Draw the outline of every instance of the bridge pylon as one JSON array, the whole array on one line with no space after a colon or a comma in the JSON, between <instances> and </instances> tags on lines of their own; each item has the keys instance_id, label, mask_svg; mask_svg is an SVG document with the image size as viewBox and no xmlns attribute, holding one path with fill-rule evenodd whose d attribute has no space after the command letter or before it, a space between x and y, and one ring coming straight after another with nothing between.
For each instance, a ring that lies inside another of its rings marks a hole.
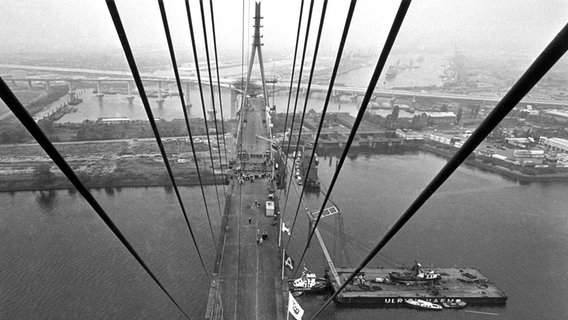
<instances>
[{"instance_id":1,"label":"bridge pylon","mask_svg":"<svg viewBox=\"0 0 568 320\"><path fill-rule=\"evenodd\" d=\"M96 96L100 98L102 98L104 95L101 90L101 82L99 79L97 82L97 92Z\"/></svg>"},{"instance_id":2,"label":"bridge pylon","mask_svg":"<svg viewBox=\"0 0 568 320\"><path fill-rule=\"evenodd\" d=\"M261 48L263 44L261 42L260 27L261 29L260 20L264 17L261 17L260 12L261 6L260 2L255 2L255 14L254 18L255 22L254 29L255 29L253 39L251 54L248 66L247 79L246 78L245 88L243 96L241 109L246 106L246 102L251 75L252 71L252 67L254 63L255 54L258 50L258 58L260 67L264 99L266 107L268 97L267 95L266 84L263 61Z\"/></svg>"},{"instance_id":3,"label":"bridge pylon","mask_svg":"<svg viewBox=\"0 0 568 320\"><path fill-rule=\"evenodd\" d=\"M127 97L126 97L129 103L129 105L131 105L133 101L134 97L132 94L131 82L129 81L127 81Z\"/></svg>"}]
</instances>

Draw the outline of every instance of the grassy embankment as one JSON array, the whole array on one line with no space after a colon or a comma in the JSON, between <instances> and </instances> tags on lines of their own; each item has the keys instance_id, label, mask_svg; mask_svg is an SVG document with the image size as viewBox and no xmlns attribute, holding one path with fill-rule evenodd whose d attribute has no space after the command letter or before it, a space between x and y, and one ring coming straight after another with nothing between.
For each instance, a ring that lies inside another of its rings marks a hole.
<instances>
[{"instance_id":1,"label":"grassy embankment","mask_svg":"<svg viewBox=\"0 0 568 320\"><path fill-rule=\"evenodd\" d=\"M69 144L56 144L57 148L85 185L89 188L167 186L171 184L157 146L154 141L112 141ZM38 145L0 145L0 191L44 190L73 188L60 171ZM198 185L199 182L189 143L183 141L175 140L164 143L176 181L180 185ZM205 143L197 143L196 147L201 177L203 184L214 184L214 179L210 164L208 149ZM222 175L216 175L217 183L224 183ZM220 160L214 157L217 169Z\"/></svg>"}]
</instances>

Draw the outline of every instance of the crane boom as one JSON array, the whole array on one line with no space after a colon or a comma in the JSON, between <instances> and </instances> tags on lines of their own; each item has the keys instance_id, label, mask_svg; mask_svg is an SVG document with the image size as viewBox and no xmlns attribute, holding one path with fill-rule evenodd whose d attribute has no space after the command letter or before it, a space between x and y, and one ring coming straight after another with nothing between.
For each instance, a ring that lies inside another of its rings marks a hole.
<instances>
[{"instance_id":1,"label":"crane boom","mask_svg":"<svg viewBox=\"0 0 568 320\"><path fill-rule=\"evenodd\" d=\"M337 283L337 285L341 286L341 280L334 265L332 260L326 247L319 231L317 227L315 229L315 233L317 238L319 242L325 257L330 268L330 270L334 278Z\"/></svg>"},{"instance_id":2,"label":"crane boom","mask_svg":"<svg viewBox=\"0 0 568 320\"><path fill-rule=\"evenodd\" d=\"M321 247L333 277L339 286L341 286L341 280L339 276L329 253L321 235L317 227L316 226L315 231L316 236ZM326 216L332 215L339 212L338 208L334 206L333 207L327 208L323 211L327 210L329 214ZM308 210L306 210L306 216L307 215L311 225L313 225L314 220L315 221L313 213ZM303 197L302 202L306 209L309 207ZM299 194L298 186L293 189ZM316 216L317 218L317 213Z\"/></svg>"}]
</instances>

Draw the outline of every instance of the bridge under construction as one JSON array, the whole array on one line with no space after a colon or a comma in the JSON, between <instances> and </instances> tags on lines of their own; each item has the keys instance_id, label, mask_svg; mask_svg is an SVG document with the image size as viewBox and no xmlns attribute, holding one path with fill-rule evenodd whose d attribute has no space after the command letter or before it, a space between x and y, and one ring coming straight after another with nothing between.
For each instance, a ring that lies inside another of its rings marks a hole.
<instances>
[{"instance_id":1,"label":"bridge under construction","mask_svg":"<svg viewBox=\"0 0 568 320\"><path fill-rule=\"evenodd\" d=\"M273 109L269 107L262 57L260 29L260 3L256 4L253 42L246 81L239 110L235 149L236 159L231 163L228 189L225 193L225 202L215 264L212 272L206 267L198 245L148 101L140 75L114 0L107 0L107 5L145 109L173 188L205 274L211 281L205 318L209 320L234 319L287 319L291 313L297 319L302 319L303 311L288 294L288 283L283 274L285 253L280 240L282 224L291 184L299 195L298 205L295 211L294 222L288 232L293 233L297 215L303 203L310 222L310 234L296 266L300 265L314 235L319 241L329 267L334 292L326 298L319 310L309 316L314 320L333 301L348 303L360 301L362 296L383 297L383 303L369 302L377 305L392 304L395 297L381 295L382 288L397 288L389 291L408 293L407 286L419 287L420 266L411 273L394 270L366 269L367 265L378 253L402 228L487 136L553 66L568 49L568 25L566 25L456 153L416 198L409 207L355 268L335 268L318 229L318 224L322 218L339 214L337 207L326 207L368 105L375 93L375 88L397 36L411 1L402 0L355 119L320 209L311 212L303 199L305 185L291 183L298 156L300 137L291 149L291 137L294 129L298 96L308 40L308 33L314 2L310 4L295 103L291 121L288 145L284 153L284 140L281 146L274 146L272 130ZM191 318L153 272L109 216L12 92L0 76L0 97L79 192L105 224L170 301L187 318ZM467 284L474 291L465 293L489 303L504 303L506 296L491 286L488 280L474 269L466 268L462 270L440 268L438 274L428 273L434 280L445 276L453 279L446 287L463 288ZM163 2L159 0L159 4L180 99L184 114L213 242L215 238L209 215L184 97ZM313 161L329 100L333 93L333 87L356 2L352 0L346 22L314 142L307 173ZM297 135L301 136L328 1L324 0L312 63ZM282 215L276 189L276 161L290 172ZM249 90L255 55L258 55L263 89ZM427 282L421 295L413 295L427 299L439 296L445 284ZM186 1L195 65L198 65L189 2ZM200 75L197 68L201 102L205 114L205 106ZM211 163L211 170L215 168L209 134L207 138ZM206 41L209 83L213 84L208 50ZM204 35L207 40L203 5L200 1ZM214 88L210 84L213 115L215 111ZM368 285L365 272L374 277L374 286ZM401 294L396 303L403 302L411 296ZM219 167L223 173L222 155L219 148ZM220 212L219 191L215 182L215 189ZM213 8L211 0L211 20L214 31ZM303 14L300 10L298 38ZM217 84L220 96L221 84L217 73ZM294 78L292 70L290 96Z\"/></svg>"}]
</instances>

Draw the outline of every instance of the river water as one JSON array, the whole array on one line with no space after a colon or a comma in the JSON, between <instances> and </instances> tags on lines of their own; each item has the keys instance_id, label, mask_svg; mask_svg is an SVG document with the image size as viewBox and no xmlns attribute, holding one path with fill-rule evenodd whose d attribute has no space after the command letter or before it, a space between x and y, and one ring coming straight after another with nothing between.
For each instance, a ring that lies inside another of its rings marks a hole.
<instances>
[{"instance_id":1,"label":"river water","mask_svg":"<svg viewBox=\"0 0 568 320\"><path fill-rule=\"evenodd\" d=\"M131 104L123 94L108 94L101 98L96 96L89 90L81 90L78 95L83 99L82 103L76 106L77 112L66 114L57 122L81 122L87 119L94 120L105 117L126 117L132 120L142 120L147 119L141 100L137 95ZM396 78L387 80L382 76L377 87L388 89L401 86L418 86L441 85L439 76L442 72L442 65L446 58L435 55L427 55L420 64L420 68L406 69L400 71ZM149 98L154 117L169 120L184 117L179 97L166 97L161 108L157 102L158 98ZM343 73L337 76L336 86L343 85L366 88L375 66L371 65ZM342 96L339 101L330 102L328 112L349 112L352 116L356 114L362 98L353 102L349 96ZM189 116L203 118L199 89L194 85L190 90L190 99L188 105L193 105L189 109ZM325 92L313 92L307 104L306 111L310 110L321 111L324 103ZM288 95L277 91L275 99L270 98L270 105L276 105L277 112L286 112L288 108ZM305 102L305 94L300 94L296 103L296 95L292 94L289 106L290 113L296 108L297 112L302 112ZM230 119L230 90L222 89L223 116ZM402 55L389 60L387 66L399 62L407 65L412 58L417 64L415 55ZM211 111L211 93L209 87L204 87L203 93L207 111ZM147 83L145 88L148 93L157 89L156 84ZM60 101L53 103L53 109L69 99L65 97ZM219 109L218 93L215 89L215 109ZM272 87L267 83L268 94L272 97ZM303 83L307 83L308 75L304 71ZM177 91L175 84L171 83L169 89ZM234 75L230 70L221 70L229 73L220 76ZM221 116L217 110L217 118ZM321 84L328 86L327 82ZM168 88L165 84L162 88ZM269 68L267 75L271 72ZM297 76L299 71L295 71Z\"/></svg>"},{"instance_id":2,"label":"river water","mask_svg":"<svg viewBox=\"0 0 568 320\"><path fill-rule=\"evenodd\" d=\"M457 311L433 313L402 309L347 309L330 306L320 319L486 319L561 319L568 313L568 216L568 185L560 183L521 184L474 168L462 167L453 176L383 250L371 265L391 266L420 260L423 265L476 267L510 296L505 307L471 308L467 310L486 314ZM78 194L66 191L0 193L2 208L0 219L0 319L182 319L178 312ZM367 154L348 158L332 197L341 209L348 257L340 253L341 241L322 228L322 232L338 266L357 265L443 165L446 160L421 151L402 154ZM163 188L96 189L95 196L184 309L195 319L203 318L209 285L197 257L174 194ZM88 119L123 116L133 119L146 119L139 97L130 105L124 95L107 95L100 99L85 89L77 112L65 115L60 121L78 122ZM209 270L214 262L214 250L198 187L185 187L181 189L200 248ZM425 58L421 68L402 73L391 83L380 81L383 87L438 84L441 60ZM308 221L300 210L294 237L288 248L291 255L298 259L306 239ZM183 118L178 97L169 97L161 108L150 98L156 118L168 119ZM372 66L345 73L338 78L338 82L365 87L372 71ZM312 270L320 273L325 265L319 246L314 242L305 263ZM321 156L319 170L320 178L327 186L333 173L336 158ZM330 105L330 111L356 113L359 104L345 97ZM317 309L325 297L299 297L308 315ZM197 88L191 88L190 117L202 117ZM286 225L291 225L298 198L292 191L285 215ZM323 94L316 93L310 99L307 109L322 110ZM285 112L288 99L286 94L276 94L277 112ZM210 208L215 234L219 232L219 213L213 204ZM224 116L230 115L230 92L223 90ZM307 201L315 211L323 197L308 194ZM209 204L215 203L213 187L205 187ZM325 222L329 227L339 226L339 220L334 218ZM297 107L302 110L305 97L301 95ZM207 87L205 99L208 105L211 97Z\"/></svg>"},{"instance_id":3,"label":"river water","mask_svg":"<svg viewBox=\"0 0 568 320\"><path fill-rule=\"evenodd\" d=\"M510 296L506 307L472 308L467 310L497 314L500 319L559 319L568 314L568 258L568 218L566 214L568 185L562 184L521 184L474 168L462 167L458 171L391 242L371 265L411 264L416 258L426 266L471 266L479 269ZM24 192L0 194L3 211L0 217L0 302L0 319L182 319L180 315L78 194L64 191L50 193ZM163 282L194 319L203 318L209 283L201 268L173 193L161 188L126 188L94 191L96 197ZM446 161L424 152L402 154L359 155L348 158L332 197L342 211L344 232L369 246L377 242ZM202 251L209 268L214 260L214 251L198 187L186 187L181 191ZM433 313L402 309L347 309L330 306L321 319L432 319ZM305 243L307 221L301 210L293 240L289 246L290 253L298 258ZM320 273L325 265L318 245L314 243L308 252L307 267ZM494 316L460 311L447 311L434 315L438 319L483 319ZM321 180L328 184L337 158L321 157L319 169ZM330 251L336 252L336 265L347 265L346 259L338 253L339 241L322 229ZM357 264L367 252L347 240L346 246L352 264ZM324 301L322 296L298 300L311 313ZM284 220L290 226L297 199L292 192ZM219 213L211 205L215 233L219 228ZM308 195L310 206L316 208L323 197ZM213 187L207 187L208 203L215 203ZM335 226L335 219L326 224Z\"/></svg>"}]
</instances>

